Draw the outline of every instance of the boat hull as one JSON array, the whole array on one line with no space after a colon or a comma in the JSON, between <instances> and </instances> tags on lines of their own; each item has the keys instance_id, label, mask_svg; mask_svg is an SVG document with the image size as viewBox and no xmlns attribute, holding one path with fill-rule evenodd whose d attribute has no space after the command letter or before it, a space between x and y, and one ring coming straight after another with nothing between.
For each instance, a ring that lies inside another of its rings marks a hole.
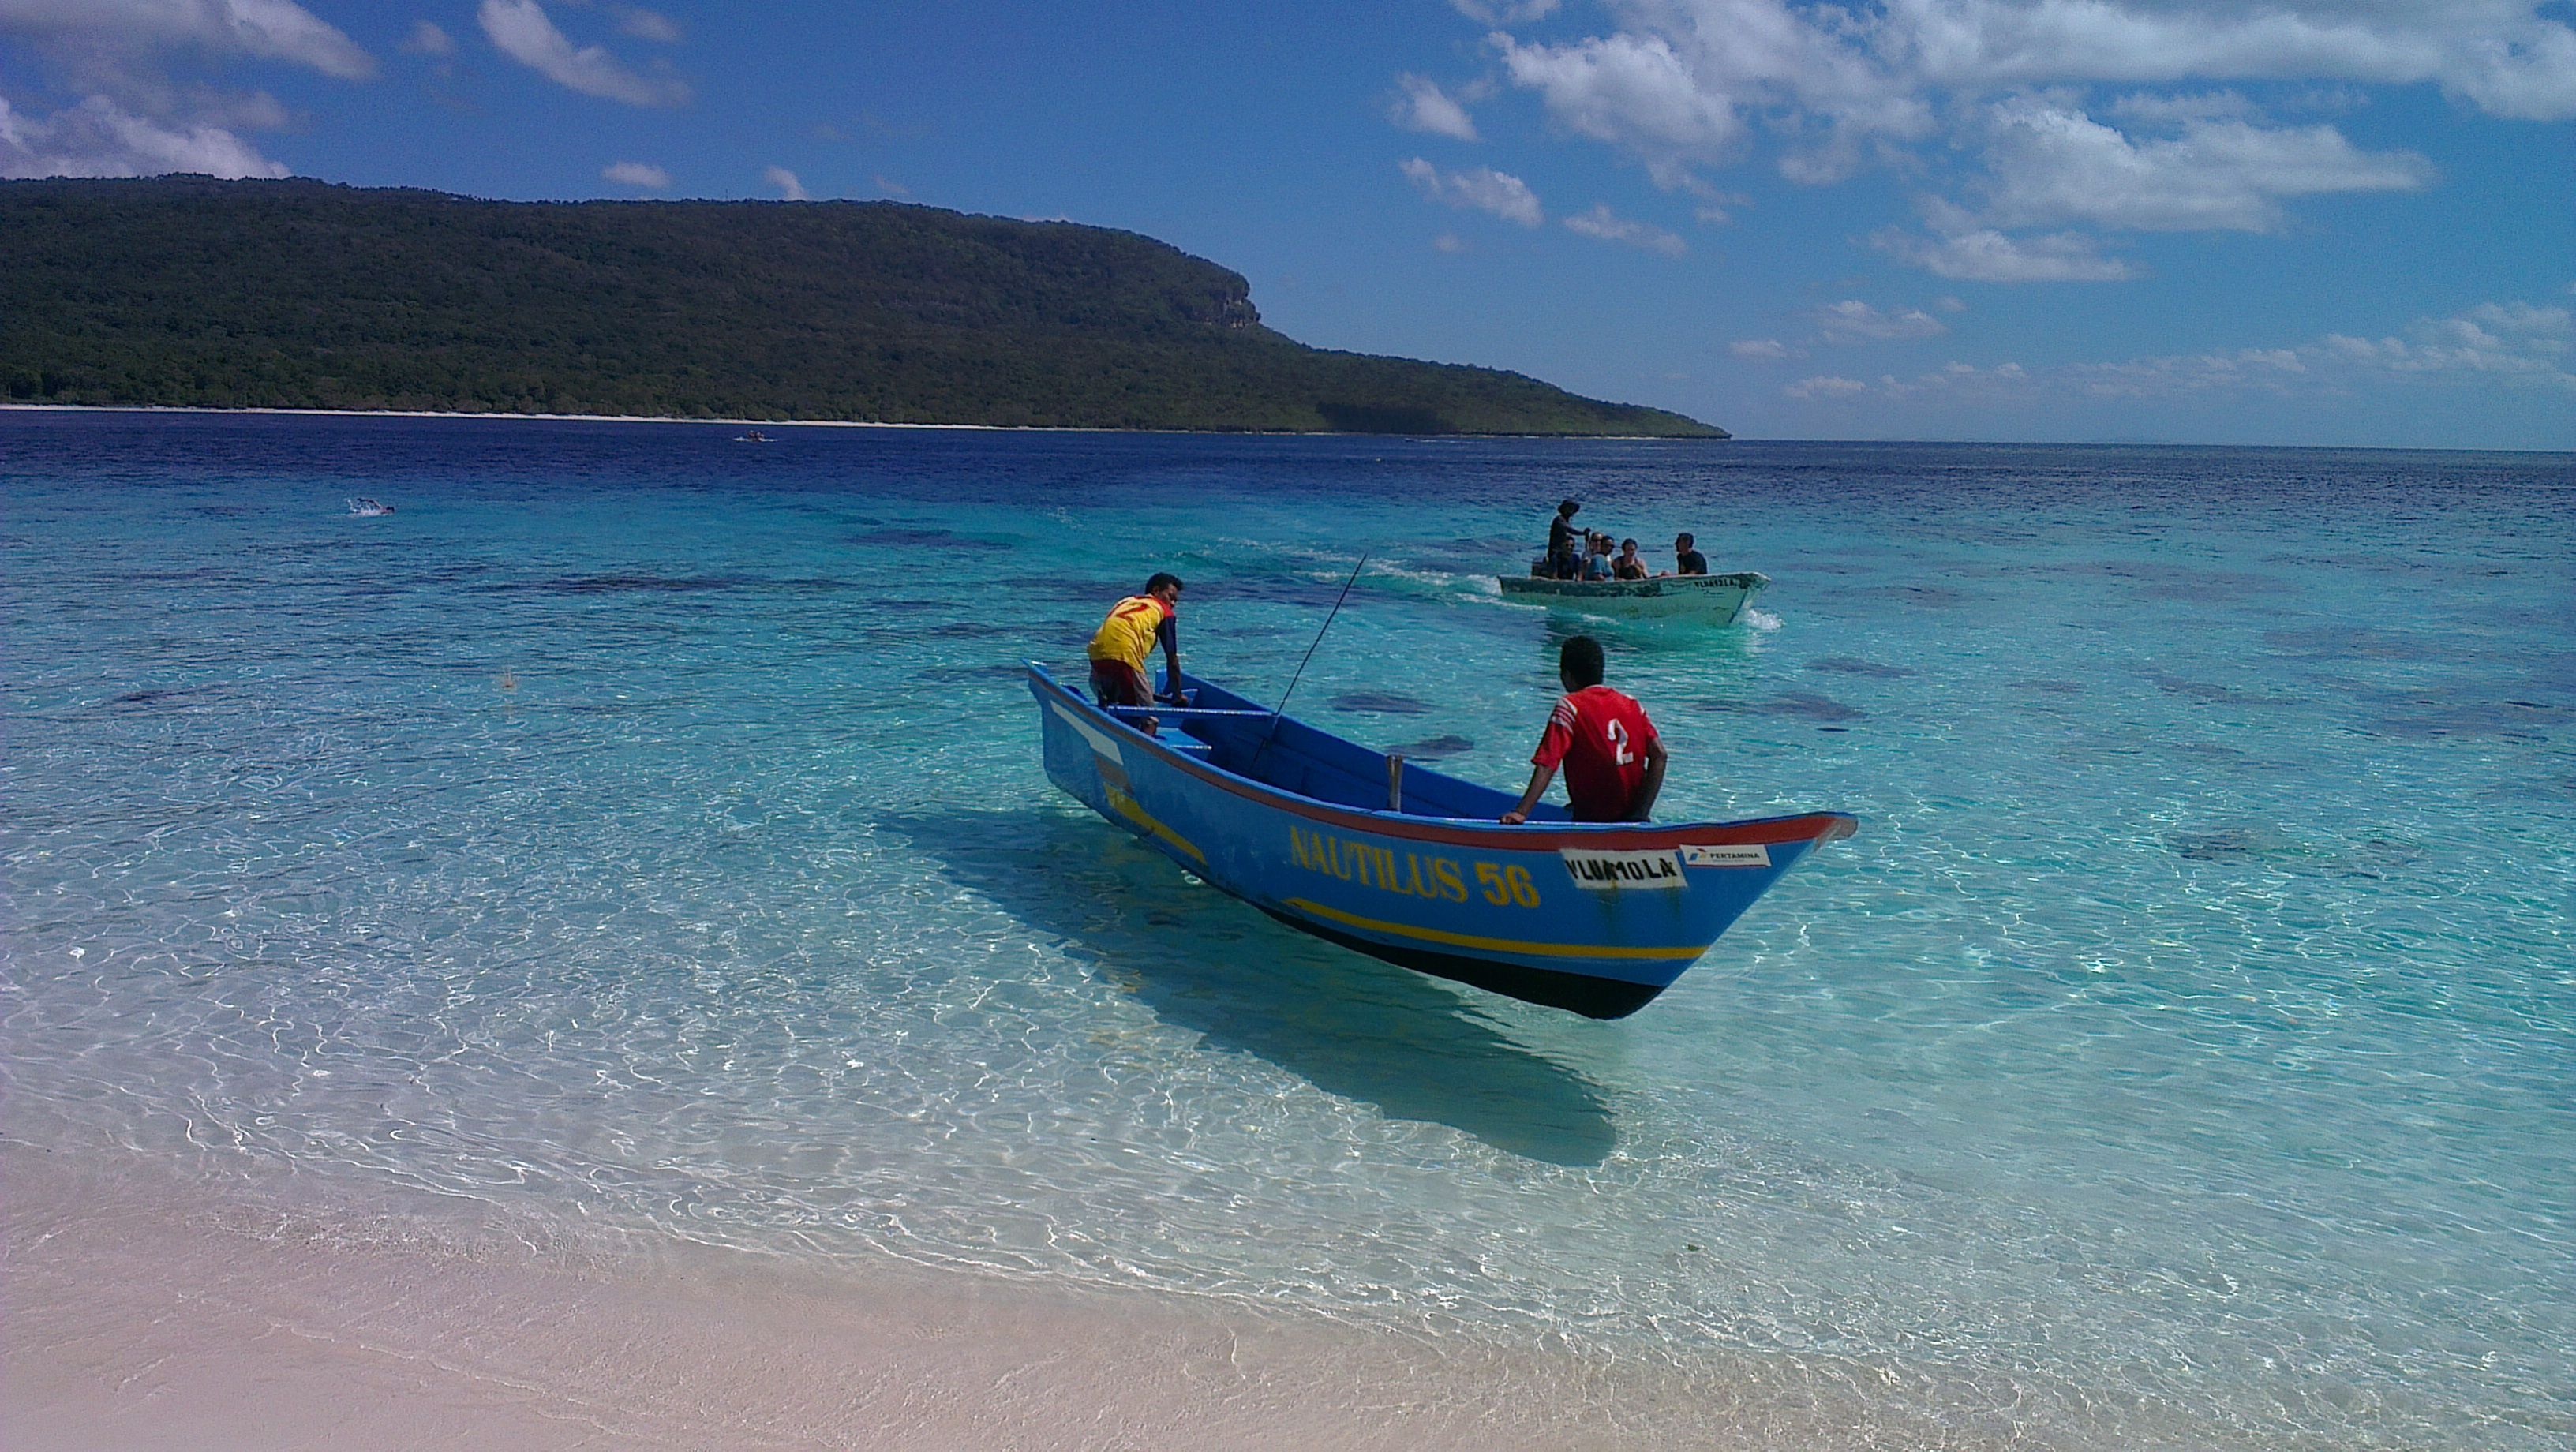
<instances>
[{"instance_id":1,"label":"boat hull","mask_svg":"<svg viewBox=\"0 0 2576 1452\"><path fill-rule=\"evenodd\" d=\"M1498 576L1497 580L1505 599L1516 603L1545 604L1600 613L1657 617L1685 617L1717 624L1733 624L1753 597L1770 583L1767 576L1750 571L1719 575L1658 577L1640 581L1562 580L1531 576Z\"/></svg>"},{"instance_id":2,"label":"boat hull","mask_svg":"<svg viewBox=\"0 0 2576 1452\"><path fill-rule=\"evenodd\" d=\"M1055 785L1200 877L1303 932L1407 968L1597 1018L1631 1014L1670 985L1758 897L1817 845L1851 833L1854 819L1834 812L1716 825L1575 824L1549 806L1546 819L1511 828L1498 823L1512 797L1427 770L1409 769L1404 790L1413 810L1386 810L1386 757L1197 681L1198 712L1162 712L1164 736L1152 736L1030 666L1028 683L1039 707L1045 771Z\"/></svg>"}]
</instances>

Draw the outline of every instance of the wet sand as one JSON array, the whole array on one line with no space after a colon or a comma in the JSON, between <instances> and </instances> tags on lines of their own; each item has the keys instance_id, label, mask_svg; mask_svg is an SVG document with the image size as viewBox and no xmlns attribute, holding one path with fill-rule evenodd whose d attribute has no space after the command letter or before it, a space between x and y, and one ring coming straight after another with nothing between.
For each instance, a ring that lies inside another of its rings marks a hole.
<instances>
[{"instance_id":1,"label":"wet sand","mask_svg":"<svg viewBox=\"0 0 2576 1452\"><path fill-rule=\"evenodd\" d=\"M16 1143L0 1159L7 1388L0 1437L9 1448L410 1449L730 1448L1687 1447L1958 1445L1957 1430L1888 1425L1858 1401L1836 1405L1675 1367L1301 1319L1223 1301L1050 1288L894 1262L821 1276L766 1257L664 1245L605 1256L473 1214L445 1215L151 1168L126 1151L60 1152Z\"/></svg>"}]
</instances>

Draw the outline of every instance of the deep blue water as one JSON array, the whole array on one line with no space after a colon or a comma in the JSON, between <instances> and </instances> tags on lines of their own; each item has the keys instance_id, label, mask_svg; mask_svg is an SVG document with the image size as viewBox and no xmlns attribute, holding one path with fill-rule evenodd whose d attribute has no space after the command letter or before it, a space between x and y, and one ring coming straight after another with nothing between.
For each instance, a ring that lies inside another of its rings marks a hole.
<instances>
[{"instance_id":1,"label":"deep blue water","mask_svg":"<svg viewBox=\"0 0 2576 1452\"><path fill-rule=\"evenodd\" d=\"M841 1261L887 1253L1014 1274L1256 1297L1331 1314L1729 1366L1780 1387L1854 1386L1924 1424L2073 1444L2523 1449L2576 1442L2576 473L2569 456L2065 447L1257 439L794 429L759 447L713 425L4 413L7 935L0 942L0 1079L13 1136L472 1196L510 1214ZM1440 984L1303 939L1183 875L1047 788L1019 661L1073 662L1104 607L1160 567L1185 575L1184 652L1192 669L1264 697L1284 686L1360 552L1373 558L1297 692L1300 715L1511 787L1552 699L1555 643L1590 629L1674 749L1665 817L1853 810L1863 834L1817 854L1638 1017L1602 1025ZM1690 528L1716 566L1775 578L1747 626L1650 628L1503 605L1490 576L1523 567L1563 494L1649 552Z\"/></svg>"}]
</instances>

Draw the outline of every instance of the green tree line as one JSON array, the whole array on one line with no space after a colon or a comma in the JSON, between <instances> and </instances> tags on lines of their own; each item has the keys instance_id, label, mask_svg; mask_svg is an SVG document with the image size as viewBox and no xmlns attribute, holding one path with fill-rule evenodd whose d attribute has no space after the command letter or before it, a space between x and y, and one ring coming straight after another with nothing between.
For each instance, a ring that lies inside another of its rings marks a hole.
<instances>
[{"instance_id":1,"label":"green tree line","mask_svg":"<svg viewBox=\"0 0 2576 1452\"><path fill-rule=\"evenodd\" d=\"M0 181L0 394L14 401L78 404L561 413L1149 429L1715 437L1725 432L1666 411L1585 399L1517 373L1312 349L1262 326L1242 276L1139 234L1063 223L1032 223L887 202L492 202L416 190L170 176L164 179Z\"/></svg>"}]
</instances>

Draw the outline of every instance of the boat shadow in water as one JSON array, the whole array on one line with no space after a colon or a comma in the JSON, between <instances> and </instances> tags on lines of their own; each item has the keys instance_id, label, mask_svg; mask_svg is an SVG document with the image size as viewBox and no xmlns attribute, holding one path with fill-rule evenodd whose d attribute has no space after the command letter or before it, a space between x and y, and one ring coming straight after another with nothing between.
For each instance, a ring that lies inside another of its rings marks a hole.
<instances>
[{"instance_id":1,"label":"boat shadow in water","mask_svg":"<svg viewBox=\"0 0 2576 1452\"><path fill-rule=\"evenodd\" d=\"M1245 1051L1336 1095L1374 1105L1390 1118L1445 1124L1508 1153L1567 1166L1599 1165L1615 1146L1616 1134L1606 1093L1581 1070L1505 1036L1454 988L1288 930L1213 886L1193 885L1172 861L1086 816L1035 807L1018 811L960 810L892 816L878 825L903 833L955 883L982 896L1097 969L1105 982L1136 997L1166 1022L1199 1032L1212 1047Z\"/></svg>"}]
</instances>

